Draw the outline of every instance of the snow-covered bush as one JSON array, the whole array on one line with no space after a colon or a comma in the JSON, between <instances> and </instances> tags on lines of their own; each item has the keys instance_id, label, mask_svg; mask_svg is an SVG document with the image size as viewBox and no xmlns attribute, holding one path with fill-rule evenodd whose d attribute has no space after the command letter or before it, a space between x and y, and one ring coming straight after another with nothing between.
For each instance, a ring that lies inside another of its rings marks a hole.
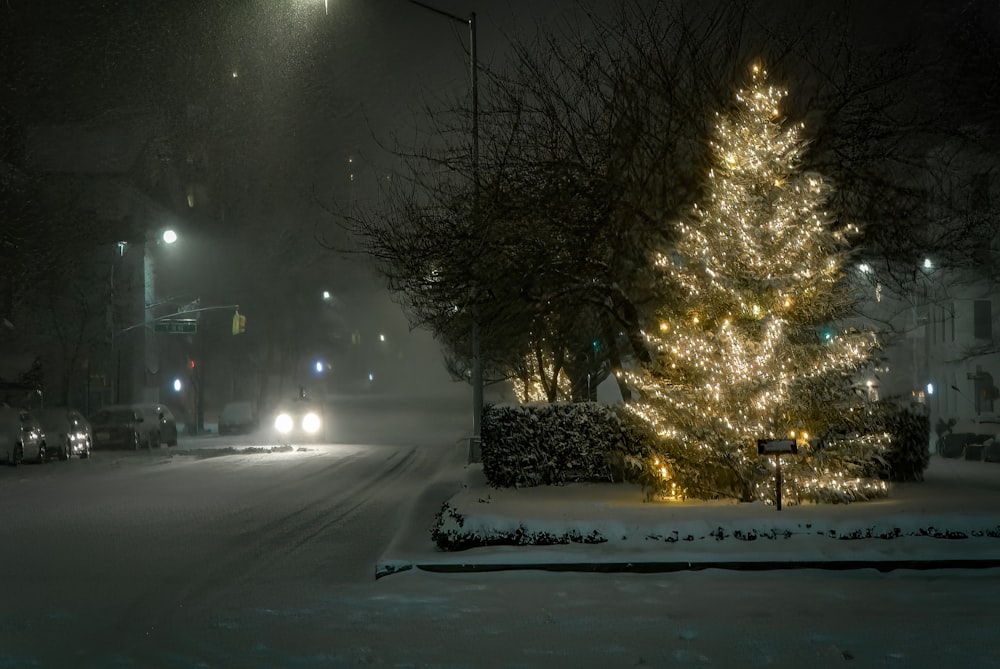
<instances>
[{"instance_id":1,"label":"snow-covered bush","mask_svg":"<svg viewBox=\"0 0 1000 669\"><path fill-rule=\"evenodd\" d=\"M929 444L931 431L929 417L912 412L890 401L882 401L870 404L865 413L850 422L853 429L863 434L885 433L889 435L888 445L880 455L883 464L879 473L881 478L896 481L921 481L930 460Z\"/></svg>"},{"instance_id":2,"label":"snow-covered bush","mask_svg":"<svg viewBox=\"0 0 1000 669\"><path fill-rule=\"evenodd\" d=\"M929 417L917 414L890 403L884 403L883 408L882 428L891 436L890 444L883 456L886 462L886 468L883 472L883 477L893 481L922 481L930 460L929 444L931 431Z\"/></svg>"},{"instance_id":3,"label":"snow-covered bush","mask_svg":"<svg viewBox=\"0 0 1000 669\"><path fill-rule=\"evenodd\" d=\"M566 483L576 481L641 481L647 468L647 457L652 451L647 435L634 419L611 407L600 403L566 403L490 406L484 411L482 427L482 452L483 470L489 484L495 487L522 487Z\"/></svg>"}]
</instances>

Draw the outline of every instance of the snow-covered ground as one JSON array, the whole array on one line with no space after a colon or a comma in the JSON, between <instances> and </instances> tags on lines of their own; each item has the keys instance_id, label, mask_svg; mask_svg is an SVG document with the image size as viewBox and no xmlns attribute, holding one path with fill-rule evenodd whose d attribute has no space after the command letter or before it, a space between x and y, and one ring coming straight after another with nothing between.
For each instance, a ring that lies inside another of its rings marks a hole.
<instances>
[{"instance_id":1,"label":"snow-covered ground","mask_svg":"<svg viewBox=\"0 0 1000 669\"><path fill-rule=\"evenodd\" d=\"M949 566L1000 566L1000 464L946 459L934 456L923 482L892 484L888 499L840 505L775 506L721 501L647 502L639 486L591 483L516 489L490 489L478 464L464 466L451 489L445 481L438 482L422 506L424 516L388 550L376 569L382 575L416 566L431 570L482 570L507 567L556 569L662 571L728 563L732 567L799 566L841 568L876 563L879 568ZM492 545L447 552L437 548L431 538L428 511L436 493L438 510L446 502L443 531L483 544L510 536L524 537L523 542L549 541L550 545ZM567 543L551 544L553 538Z\"/></svg>"},{"instance_id":2,"label":"snow-covered ground","mask_svg":"<svg viewBox=\"0 0 1000 669\"><path fill-rule=\"evenodd\" d=\"M393 423L409 444L334 443L271 451L228 437L185 438L179 447L152 452L98 453L93 459L0 469L0 508L4 508L2 572L11 575L0 588L0 669L144 667L169 669L382 667L499 668L519 669L704 666L729 667L904 667L908 669L1000 668L1000 646L995 631L1000 569L756 571L710 569L662 573L607 573L522 571L443 573L417 568L375 580L372 567L386 549L408 564L480 567L497 564L580 568L581 560L672 559L683 549L716 559L725 548L749 558L767 546L779 546L788 560L802 556L809 534L749 542L711 536L673 543L642 538L643 523L668 526L685 521L730 532L742 517L763 522L811 517L846 521L885 518L878 510L896 508L906 521L939 517L960 523L968 510L997 508L999 466L934 460L926 483L897 487L890 499L873 505L774 509L730 504L644 504L640 491L626 486L572 486L502 492L482 486L480 467L466 465L462 444L445 436L464 430L464 402L457 421L444 412L407 412L398 406L344 416L344 421ZM447 554L434 550L429 534L434 515L446 500L466 508L469 524L501 529L511 518L561 531L583 518L580 527L625 527L626 537L596 545L480 548ZM840 541L819 537L832 556L835 547L900 546L905 539ZM990 547L1000 539L928 540L964 556L973 545Z\"/></svg>"}]
</instances>

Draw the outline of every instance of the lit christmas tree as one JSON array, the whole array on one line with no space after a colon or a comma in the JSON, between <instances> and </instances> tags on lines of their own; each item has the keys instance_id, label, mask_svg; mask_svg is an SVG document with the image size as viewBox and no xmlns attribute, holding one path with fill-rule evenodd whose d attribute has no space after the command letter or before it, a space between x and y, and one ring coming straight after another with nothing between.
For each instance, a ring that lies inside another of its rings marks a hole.
<instances>
[{"instance_id":1,"label":"lit christmas tree","mask_svg":"<svg viewBox=\"0 0 1000 669\"><path fill-rule=\"evenodd\" d=\"M845 235L856 230L852 225L838 229L824 209L830 191L820 176L797 171L803 151L802 125L783 124L778 106L786 92L770 87L765 71L754 66L748 89L737 93L734 111L718 116L704 206L696 206L678 226L678 238L670 253L656 258L666 280L678 289L669 309L647 335L654 363L627 376L629 384L639 389L642 399L628 406L660 434L661 456L652 464L664 495L774 501L774 459L758 456L757 439L796 439L799 454L783 459L783 497L790 502L809 500L845 501L885 494L886 486L874 477L876 459L886 437L849 434L845 417L864 408L864 399L853 382L860 371L872 364L877 342L872 333L836 330L834 324L848 316L855 299L842 274L850 247Z\"/></svg>"}]
</instances>

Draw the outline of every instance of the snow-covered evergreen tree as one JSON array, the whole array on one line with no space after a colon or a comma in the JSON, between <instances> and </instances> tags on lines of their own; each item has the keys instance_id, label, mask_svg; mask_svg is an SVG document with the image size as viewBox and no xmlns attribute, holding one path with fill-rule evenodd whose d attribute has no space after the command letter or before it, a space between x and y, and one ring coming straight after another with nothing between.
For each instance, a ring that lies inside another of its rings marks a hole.
<instances>
[{"instance_id":1,"label":"snow-covered evergreen tree","mask_svg":"<svg viewBox=\"0 0 1000 669\"><path fill-rule=\"evenodd\" d=\"M850 412L864 411L864 397L853 381L872 362L877 343L873 333L837 330L837 323L850 313L854 299L842 273L851 247L847 238L855 226L838 225L824 209L830 188L819 175L799 172L800 158L806 146L801 125L784 123L779 104L786 93L769 84L766 71L755 65L746 89L737 94L733 110L718 116L704 201L679 222L677 239L671 251L656 258L664 279L678 290L669 313L658 313L658 322L646 331L654 363L629 375L628 382L640 390L641 399L629 406L661 435L662 457L654 464L665 493L681 496L733 496L746 501L774 499L774 460L757 455L757 439L796 439L799 454L783 458L785 500L849 500L882 494L886 486L871 477L883 437L849 434Z\"/></svg>"}]
</instances>

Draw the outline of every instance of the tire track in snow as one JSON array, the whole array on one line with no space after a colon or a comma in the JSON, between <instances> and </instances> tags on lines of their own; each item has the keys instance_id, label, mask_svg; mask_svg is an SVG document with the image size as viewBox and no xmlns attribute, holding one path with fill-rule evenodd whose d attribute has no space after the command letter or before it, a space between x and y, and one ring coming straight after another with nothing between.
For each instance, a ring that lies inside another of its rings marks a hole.
<instances>
[{"instance_id":1,"label":"tire track in snow","mask_svg":"<svg viewBox=\"0 0 1000 669\"><path fill-rule=\"evenodd\" d=\"M292 478L269 488L264 503L286 490L290 501L302 496L302 491L315 494L317 482L330 475L331 470L339 470L338 486L345 480L355 481L350 487L331 487L331 496L322 496L260 524L251 523L259 516L260 503L239 513L250 521L245 528L221 545L213 546L208 569L189 578L174 578L157 582L155 587L133 603L122 622L131 625L137 619L150 619L150 628L169 627L169 621L176 616L187 616L196 611L206 612L227 598L231 590L252 588L260 575L280 568L296 554L326 532L338 526L383 493L387 486L408 474L423 458L417 458L419 448L394 449L388 458L388 464L378 469L374 476L357 479L336 463L302 477ZM300 485L305 481L311 482L307 489ZM345 541L356 541L353 534ZM175 587L178 579L184 586ZM222 517L214 522L226 522Z\"/></svg>"}]
</instances>

